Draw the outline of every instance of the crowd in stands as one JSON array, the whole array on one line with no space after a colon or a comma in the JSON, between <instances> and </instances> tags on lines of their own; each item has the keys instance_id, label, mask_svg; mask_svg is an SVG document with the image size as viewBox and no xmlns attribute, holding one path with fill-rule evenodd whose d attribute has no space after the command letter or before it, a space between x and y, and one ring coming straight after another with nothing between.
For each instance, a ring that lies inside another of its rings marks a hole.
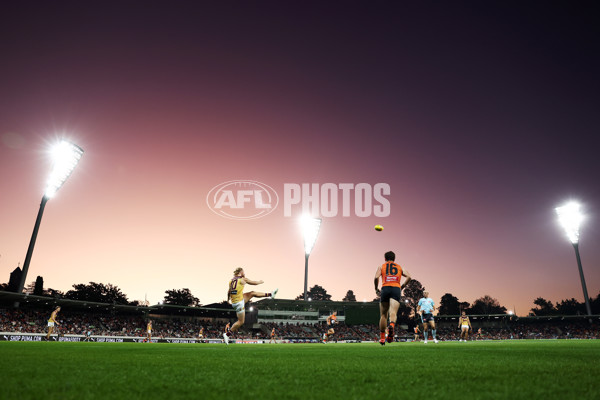
<instances>
[{"instance_id":1,"label":"crowd in stands","mask_svg":"<svg viewBox=\"0 0 600 400\"><path fill-rule=\"evenodd\" d=\"M590 324L586 319L576 321L570 320L539 321L529 322L512 321L499 327L482 328L481 335L477 333L478 326L474 326L474 331L470 333L470 338L474 340L535 339L600 339L600 326L597 322ZM109 336L145 337L148 319L141 315L123 315L99 314L64 310L58 314L59 332L63 335L67 334ZM152 318L153 324L152 336L160 338L197 338L200 329L204 327L204 338L221 339L227 320L168 318ZM23 333L45 333L47 329L47 320L51 312L47 311L6 308L0 310L0 332ZM268 322L261 324L261 329L253 331L245 328L238 334L239 338L269 338L274 327L277 339L320 339L327 330L326 324L293 324ZM333 340L369 341L378 339L380 329L375 325L354 325L336 324ZM459 329L439 328L437 332L438 340L459 340ZM408 331L397 330L398 339L412 339L414 335L411 327Z\"/></svg>"}]
</instances>

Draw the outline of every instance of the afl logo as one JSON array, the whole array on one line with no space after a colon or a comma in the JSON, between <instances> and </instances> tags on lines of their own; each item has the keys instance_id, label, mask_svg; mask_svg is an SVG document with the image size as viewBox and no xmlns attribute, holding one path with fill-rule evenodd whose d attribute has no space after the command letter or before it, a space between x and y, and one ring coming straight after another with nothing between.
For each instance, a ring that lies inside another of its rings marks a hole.
<instances>
[{"instance_id":1,"label":"afl logo","mask_svg":"<svg viewBox=\"0 0 600 400\"><path fill-rule=\"evenodd\" d=\"M209 192L206 199L208 207L216 214L226 218L246 220L261 218L269 214L274 211L278 204L278 196L274 189L264 183L248 180L241 180L237 181L230 181L222 183L212 188Z\"/></svg>"}]
</instances>

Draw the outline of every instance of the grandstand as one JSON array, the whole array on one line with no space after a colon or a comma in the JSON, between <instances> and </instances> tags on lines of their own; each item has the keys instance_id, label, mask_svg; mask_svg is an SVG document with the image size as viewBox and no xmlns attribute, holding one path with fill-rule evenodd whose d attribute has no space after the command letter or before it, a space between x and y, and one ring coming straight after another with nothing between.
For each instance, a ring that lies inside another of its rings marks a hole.
<instances>
[{"instance_id":1,"label":"grandstand","mask_svg":"<svg viewBox=\"0 0 600 400\"><path fill-rule=\"evenodd\" d=\"M141 341L145 335L145 326L148 319L153 320L153 336L157 341L174 342L199 342L197 335L201 327L204 328L204 342L221 342L225 325L236 317L229 304L217 303L199 307L186 307L160 304L152 306L137 306L97 303L0 291L0 340L40 340L46 333L46 322L51 311L57 306L62 307L59 315L61 340L82 341L89 331L93 341ZM325 330L325 319L334 311L338 312L335 340L348 342L373 341L378 335L377 321L379 317L378 304L374 302L301 301L280 299L266 299L247 304L246 324L238 336L240 340L266 341L271 330L275 327L277 339L288 342L318 342ZM592 316L593 324L584 316L520 317L502 314L498 315L470 315L474 330L482 328L481 340L518 339L600 338L600 316ZM457 316L436 316L440 340L458 340ZM399 321L396 341L413 340L412 329L418 321L412 320ZM20 308L12 307L18 300Z\"/></svg>"}]
</instances>

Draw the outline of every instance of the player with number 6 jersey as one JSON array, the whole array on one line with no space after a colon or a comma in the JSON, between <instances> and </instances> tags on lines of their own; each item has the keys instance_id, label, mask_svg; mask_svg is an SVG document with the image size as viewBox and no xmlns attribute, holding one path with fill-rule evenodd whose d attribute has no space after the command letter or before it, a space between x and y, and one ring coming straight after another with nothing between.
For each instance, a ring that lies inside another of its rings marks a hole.
<instances>
[{"instance_id":1,"label":"player with number 6 jersey","mask_svg":"<svg viewBox=\"0 0 600 400\"><path fill-rule=\"evenodd\" d=\"M380 296L380 344L385 346L386 340L386 325L387 327L387 342L392 343L394 336L394 332L398 309L400 304L401 290L410 282L411 278L410 274L395 262L395 252L389 251L384 254L385 263L377 268L376 274L374 280L376 294ZM379 289L379 280L381 277L382 285L381 292ZM407 279L401 284L402 276Z\"/></svg>"}]
</instances>

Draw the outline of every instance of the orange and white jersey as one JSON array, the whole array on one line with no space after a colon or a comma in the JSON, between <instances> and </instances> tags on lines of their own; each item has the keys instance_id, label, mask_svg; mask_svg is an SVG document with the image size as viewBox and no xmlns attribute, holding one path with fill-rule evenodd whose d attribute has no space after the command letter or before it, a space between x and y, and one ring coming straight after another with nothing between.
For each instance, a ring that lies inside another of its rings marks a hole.
<instances>
[{"instance_id":1,"label":"orange and white jersey","mask_svg":"<svg viewBox=\"0 0 600 400\"><path fill-rule=\"evenodd\" d=\"M388 261L381 266L382 287L386 286L399 287L402 285L400 283L402 275L402 269L400 265L392 261Z\"/></svg>"}]
</instances>

